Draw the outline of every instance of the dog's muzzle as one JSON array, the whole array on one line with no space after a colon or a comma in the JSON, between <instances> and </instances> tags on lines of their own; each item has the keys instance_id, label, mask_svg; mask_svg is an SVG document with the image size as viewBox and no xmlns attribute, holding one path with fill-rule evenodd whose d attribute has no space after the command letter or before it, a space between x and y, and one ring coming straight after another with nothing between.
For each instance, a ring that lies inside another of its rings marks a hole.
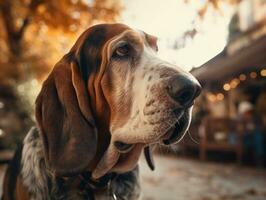
<instances>
[{"instance_id":1,"label":"dog's muzzle","mask_svg":"<svg viewBox=\"0 0 266 200\"><path fill-rule=\"evenodd\" d=\"M165 91L176 106L172 110L173 114L171 116L177 120L176 124L169 129L162 137L163 144L168 145L176 142L180 140L184 134L184 131L188 126L190 122L190 111L196 97L198 97L201 91L201 87L197 80L193 76L185 74L179 74L173 76L169 78L165 84ZM128 152L133 148L134 144L128 144L117 140L114 144L119 152L124 153Z\"/></svg>"},{"instance_id":2,"label":"dog's muzzle","mask_svg":"<svg viewBox=\"0 0 266 200\"><path fill-rule=\"evenodd\" d=\"M171 77L168 82L167 91L169 95L173 100L179 104L178 108L173 110L178 120L174 126L169 130L163 140L164 145L169 145L176 142L180 140L184 134L184 130L189 124L189 110L190 108L194 103L195 98L199 96L201 91L201 87L197 80L194 77L186 75L178 75Z\"/></svg>"}]
</instances>

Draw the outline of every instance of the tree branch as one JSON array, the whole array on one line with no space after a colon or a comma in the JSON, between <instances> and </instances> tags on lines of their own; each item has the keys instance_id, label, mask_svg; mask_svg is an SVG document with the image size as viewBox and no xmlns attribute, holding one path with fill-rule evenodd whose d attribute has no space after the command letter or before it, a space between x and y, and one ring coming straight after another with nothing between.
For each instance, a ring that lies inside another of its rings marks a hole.
<instances>
[{"instance_id":1,"label":"tree branch","mask_svg":"<svg viewBox=\"0 0 266 200\"><path fill-rule=\"evenodd\" d=\"M31 0L31 2L29 4L28 12L27 14L23 20L23 22L21 26L17 32L18 37L22 38L26 28L30 23L31 18L32 16L36 11L38 7L39 6L44 3L44 0Z\"/></svg>"},{"instance_id":2,"label":"tree branch","mask_svg":"<svg viewBox=\"0 0 266 200\"><path fill-rule=\"evenodd\" d=\"M38 6L45 2L43 1L45 0L31 0L31 1L28 5L28 11L26 15L22 20L22 24L18 29L17 27L16 29L14 16L12 14L12 1L1 1L0 5L0 9L2 16L6 33L7 33L8 45L10 50L13 54L18 55L20 51L19 47L19 43L20 43L24 35L24 33L26 29L30 23L31 18L37 10Z\"/></svg>"}]
</instances>

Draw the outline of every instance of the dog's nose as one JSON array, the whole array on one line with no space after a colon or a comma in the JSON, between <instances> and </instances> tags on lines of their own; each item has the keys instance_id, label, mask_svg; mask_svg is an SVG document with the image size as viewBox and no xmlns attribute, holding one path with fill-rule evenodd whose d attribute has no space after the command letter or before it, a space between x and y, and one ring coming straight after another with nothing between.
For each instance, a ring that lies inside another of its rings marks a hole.
<instances>
[{"instance_id":1,"label":"dog's nose","mask_svg":"<svg viewBox=\"0 0 266 200\"><path fill-rule=\"evenodd\" d=\"M187 107L191 106L193 103L195 98L199 95L201 91L201 87L197 80L195 78L183 75L177 75L169 79L169 81L167 87L169 95L182 106Z\"/></svg>"}]
</instances>

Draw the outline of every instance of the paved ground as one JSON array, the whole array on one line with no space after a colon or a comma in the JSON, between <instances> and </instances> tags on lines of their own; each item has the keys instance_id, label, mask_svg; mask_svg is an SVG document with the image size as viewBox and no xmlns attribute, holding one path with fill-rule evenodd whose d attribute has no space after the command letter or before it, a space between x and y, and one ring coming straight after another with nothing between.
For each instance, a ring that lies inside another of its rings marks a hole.
<instances>
[{"instance_id":1,"label":"paved ground","mask_svg":"<svg viewBox=\"0 0 266 200\"><path fill-rule=\"evenodd\" d=\"M171 156L166 156L155 155L156 169L153 173L148 168L143 160L141 160L141 169L143 193L143 200L266 200L266 170L256 170L255 168L239 167L233 164L220 164L201 162L193 160L178 158ZM0 181L2 181L5 166L0 166Z\"/></svg>"},{"instance_id":2,"label":"paved ground","mask_svg":"<svg viewBox=\"0 0 266 200\"><path fill-rule=\"evenodd\" d=\"M144 192L143 197L144 200L266 200L266 170L256 170L255 168L239 167L234 164L220 164L201 162L200 161L177 158L173 156L166 157L157 155L155 158L156 164L156 171L152 172L148 169L144 161L141 162L141 166Z\"/></svg>"}]
</instances>

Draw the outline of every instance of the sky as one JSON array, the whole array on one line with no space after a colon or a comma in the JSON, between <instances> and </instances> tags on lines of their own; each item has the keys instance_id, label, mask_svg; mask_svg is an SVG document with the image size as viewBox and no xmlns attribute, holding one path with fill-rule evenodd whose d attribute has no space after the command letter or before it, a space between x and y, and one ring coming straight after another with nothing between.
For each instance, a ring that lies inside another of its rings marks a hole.
<instances>
[{"instance_id":1,"label":"sky","mask_svg":"<svg viewBox=\"0 0 266 200\"><path fill-rule=\"evenodd\" d=\"M222 5L220 13L210 8L203 20L199 20L197 13L197 9L202 5L203 0L192 0L193 3L187 4L182 0L122 0L125 8L122 13L121 22L123 22L134 28L142 30L158 37L159 56L189 71L193 67L198 67L222 51L226 44L228 29L228 24L233 11L233 9L226 5ZM193 21L199 33L192 39L186 39L185 47L177 50L172 47L177 39L182 37L183 33L193 27Z\"/></svg>"}]
</instances>

